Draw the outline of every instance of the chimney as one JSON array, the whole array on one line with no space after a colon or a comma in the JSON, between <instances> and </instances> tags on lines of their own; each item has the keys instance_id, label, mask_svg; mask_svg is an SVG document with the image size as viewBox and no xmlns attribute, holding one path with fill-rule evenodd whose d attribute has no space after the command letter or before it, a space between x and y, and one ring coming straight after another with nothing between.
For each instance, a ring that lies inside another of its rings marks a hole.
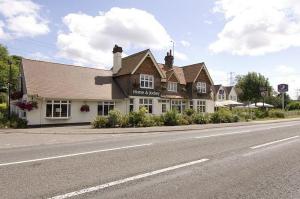
<instances>
[{"instance_id":1,"label":"chimney","mask_svg":"<svg viewBox=\"0 0 300 199\"><path fill-rule=\"evenodd\" d=\"M122 51L123 53L122 47L121 47L117 45L115 45L112 52L113 52L113 69L112 67L113 74L115 74L119 71L122 66Z\"/></svg>"},{"instance_id":2,"label":"chimney","mask_svg":"<svg viewBox=\"0 0 300 199\"><path fill-rule=\"evenodd\" d=\"M171 52L167 52L167 56L166 54L164 61L165 59L165 66L172 68L173 67L174 57L172 54L172 50L169 51Z\"/></svg>"}]
</instances>

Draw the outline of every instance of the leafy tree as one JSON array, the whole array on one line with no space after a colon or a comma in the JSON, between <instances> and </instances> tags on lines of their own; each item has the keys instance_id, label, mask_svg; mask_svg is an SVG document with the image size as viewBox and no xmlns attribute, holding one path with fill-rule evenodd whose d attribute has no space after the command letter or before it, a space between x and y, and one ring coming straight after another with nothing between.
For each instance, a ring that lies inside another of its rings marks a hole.
<instances>
[{"instance_id":1,"label":"leafy tree","mask_svg":"<svg viewBox=\"0 0 300 199\"><path fill-rule=\"evenodd\" d=\"M262 74L254 72L250 72L246 75L240 76L237 77L237 88L241 91L239 94L239 99L240 99L245 102L252 102L256 103L262 100L263 98L261 94L260 88L262 87L266 87L268 91L267 94L268 97L273 90L273 89L270 85L270 84L267 78L262 75Z\"/></svg>"},{"instance_id":2,"label":"leafy tree","mask_svg":"<svg viewBox=\"0 0 300 199\"><path fill-rule=\"evenodd\" d=\"M14 56L9 55L7 48L0 44L0 91L4 92L6 91L2 88L7 86L9 78L9 59L12 63L11 69L12 81L12 85L11 86L12 90L17 90L18 86L19 72L19 68L21 61L21 57L13 55Z\"/></svg>"},{"instance_id":3,"label":"leafy tree","mask_svg":"<svg viewBox=\"0 0 300 199\"><path fill-rule=\"evenodd\" d=\"M276 108L282 108L282 94L278 94L274 96L269 96L265 98L265 102L272 105ZM287 106L291 101L291 100L290 96L286 93L284 94L285 102L284 100L285 104L285 107L287 107Z\"/></svg>"}]
</instances>

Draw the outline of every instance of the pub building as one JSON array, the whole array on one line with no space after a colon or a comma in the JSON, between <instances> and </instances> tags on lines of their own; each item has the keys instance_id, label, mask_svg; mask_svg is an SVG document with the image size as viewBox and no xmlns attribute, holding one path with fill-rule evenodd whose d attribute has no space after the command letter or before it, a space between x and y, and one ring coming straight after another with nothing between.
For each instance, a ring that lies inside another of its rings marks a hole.
<instances>
[{"instance_id":1,"label":"pub building","mask_svg":"<svg viewBox=\"0 0 300 199\"><path fill-rule=\"evenodd\" d=\"M210 113L214 111L214 103L213 82L204 62L180 67L173 65L174 61L174 57L171 50L165 55L164 64L158 63L149 49L122 58L122 47L115 45L113 49L113 66L111 70L98 69L26 59L22 59L21 68L21 89L24 96L17 101L13 101L13 111L19 114L20 117L28 120L28 124L33 126L35 125L39 126L57 124L89 123L98 115L106 116L110 110L117 109L126 114L132 111L136 111L141 107L146 107L149 114L161 115L171 109L175 109L181 112L188 108L194 109L199 112ZM27 104L35 105L29 109L25 109Z\"/></svg>"}]
</instances>

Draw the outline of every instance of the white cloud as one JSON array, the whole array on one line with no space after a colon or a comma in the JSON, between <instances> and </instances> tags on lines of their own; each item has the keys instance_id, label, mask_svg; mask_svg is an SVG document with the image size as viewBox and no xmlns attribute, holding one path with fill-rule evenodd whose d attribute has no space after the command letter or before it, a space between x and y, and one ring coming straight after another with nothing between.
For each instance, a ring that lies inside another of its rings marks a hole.
<instances>
[{"instance_id":1,"label":"white cloud","mask_svg":"<svg viewBox=\"0 0 300 199\"><path fill-rule=\"evenodd\" d=\"M213 22L209 20L205 20L204 23L209 25L213 24Z\"/></svg>"},{"instance_id":2,"label":"white cloud","mask_svg":"<svg viewBox=\"0 0 300 199\"><path fill-rule=\"evenodd\" d=\"M181 40L180 43L183 47L190 47L191 46L190 42L189 42L185 40Z\"/></svg>"},{"instance_id":3,"label":"white cloud","mask_svg":"<svg viewBox=\"0 0 300 199\"><path fill-rule=\"evenodd\" d=\"M174 57L175 61L177 59L183 61L189 60L188 59L188 58L186 54L179 52L175 50Z\"/></svg>"},{"instance_id":4,"label":"white cloud","mask_svg":"<svg viewBox=\"0 0 300 199\"><path fill-rule=\"evenodd\" d=\"M225 52L238 55L263 55L267 53L276 52L292 47L300 47L300 1L294 0L263 0L265 1L257 0L218 0L215 4L214 11L224 14L226 23L222 31L218 35L218 39L209 46L210 50L216 53Z\"/></svg>"},{"instance_id":5,"label":"white cloud","mask_svg":"<svg viewBox=\"0 0 300 199\"><path fill-rule=\"evenodd\" d=\"M225 86L229 85L228 84L228 81L227 76L228 78L228 73L225 71L218 69L209 68L209 72L212 77L213 80L215 85L221 84Z\"/></svg>"},{"instance_id":6,"label":"white cloud","mask_svg":"<svg viewBox=\"0 0 300 199\"><path fill-rule=\"evenodd\" d=\"M40 35L46 34L50 31L48 26L48 22L40 16L40 5L36 4L30 0L0 0L0 14L4 17L4 21L0 25L0 39L16 38L21 37L34 37Z\"/></svg>"},{"instance_id":7,"label":"white cloud","mask_svg":"<svg viewBox=\"0 0 300 199\"><path fill-rule=\"evenodd\" d=\"M30 54L26 57L37 60L42 60L49 61L52 59L50 57L40 52L37 52Z\"/></svg>"},{"instance_id":8,"label":"white cloud","mask_svg":"<svg viewBox=\"0 0 300 199\"><path fill-rule=\"evenodd\" d=\"M92 16L82 13L73 13L69 14L63 18L63 22L67 26L68 30L67 32L58 32L57 45L60 50L59 55L65 58L73 60L76 64L92 65L96 65L99 67L109 67L112 62L112 49L115 43L121 46L125 49L132 48L149 48L158 50L167 48L169 46L171 38L163 26L157 21L153 15L145 11L133 8L129 9L123 9L115 7L106 12L102 12L98 15Z\"/></svg>"}]
</instances>

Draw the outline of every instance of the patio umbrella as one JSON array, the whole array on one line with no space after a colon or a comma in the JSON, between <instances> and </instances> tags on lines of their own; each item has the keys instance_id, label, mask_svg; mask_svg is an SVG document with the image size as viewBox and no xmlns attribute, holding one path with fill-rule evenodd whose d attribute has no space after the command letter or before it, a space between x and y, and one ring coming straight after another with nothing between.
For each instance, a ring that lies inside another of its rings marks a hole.
<instances>
[{"instance_id":1,"label":"patio umbrella","mask_svg":"<svg viewBox=\"0 0 300 199\"><path fill-rule=\"evenodd\" d=\"M255 106L255 103L251 104L250 107L260 107L258 108L264 107L268 108L272 108L275 106L266 103L258 102L258 104L257 102Z\"/></svg>"}]
</instances>

